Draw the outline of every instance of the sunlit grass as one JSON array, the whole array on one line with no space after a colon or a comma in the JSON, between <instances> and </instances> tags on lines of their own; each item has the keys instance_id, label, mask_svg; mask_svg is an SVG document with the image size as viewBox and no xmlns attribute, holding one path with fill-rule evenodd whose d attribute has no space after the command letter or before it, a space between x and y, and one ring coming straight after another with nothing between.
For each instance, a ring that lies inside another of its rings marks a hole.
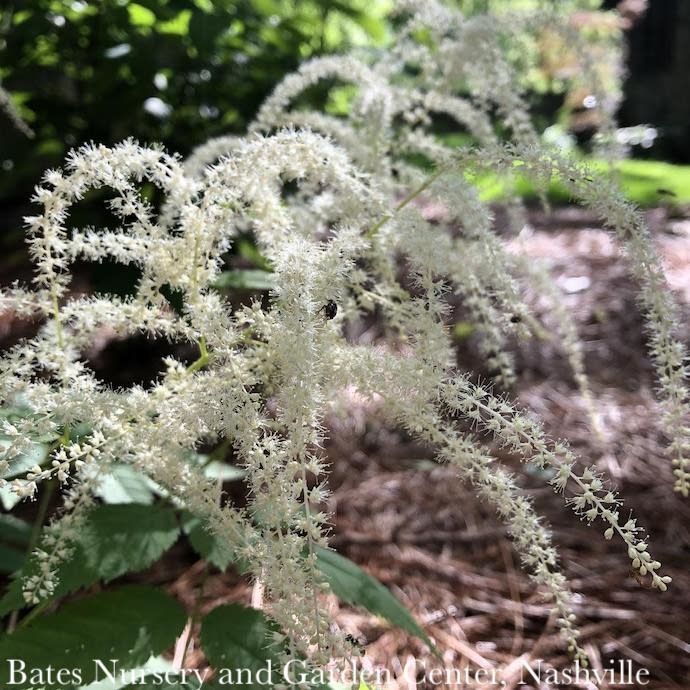
<instances>
[{"instance_id":1,"label":"sunlit grass","mask_svg":"<svg viewBox=\"0 0 690 690\"><path fill-rule=\"evenodd\" d=\"M643 160L625 160L615 164L614 169L618 175L624 192L628 199L641 206L673 205L690 203L690 166L672 164L659 161ZM498 199L503 193L503 187L499 180L491 176L486 176L480 183L483 198L488 201ZM549 185L547 197L553 204L566 204L571 202L571 198L565 186L556 180ZM517 182L516 189L519 195L528 200L538 198L534 185L521 177ZM584 160L597 169L606 170L610 165L604 161L587 158Z\"/></svg>"}]
</instances>

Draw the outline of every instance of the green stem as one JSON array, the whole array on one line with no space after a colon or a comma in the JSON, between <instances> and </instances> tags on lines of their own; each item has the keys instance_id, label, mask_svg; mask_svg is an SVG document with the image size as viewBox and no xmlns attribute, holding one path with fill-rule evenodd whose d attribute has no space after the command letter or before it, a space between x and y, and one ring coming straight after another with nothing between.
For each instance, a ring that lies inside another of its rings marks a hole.
<instances>
[{"instance_id":1,"label":"green stem","mask_svg":"<svg viewBox=\"0 0 690 690\"><path fill-rule=\"evenodd\" d=\"M41 614L53 601L53 600L49 598L44 600L39 604L32 609L21 621L17 627L20 628L24 627Z\"/></svg>"},{"instance_id":2,"label":"green stem","mask_svg":"<svg viewBox=\"0 0 690 690\"><path fill-rule=\"evenodd\" d=\"M55 322L56 330L57 343L60 350L64 350L64 341L61 321L60 318L59 303L57 293L54 285L51 289L51 294L53 310L53 317Z\"/></svg>"},{"instance_id":3,"label":"green stem","mask_svg":"<svg viewBox=\"0 0 690 690\"><path fill-rule=\"evenodd\" d=\"M45 519L51 498L55 488L55 480L51 479L47 483L42 493L38 509L33 525L27 549L27 555L31 554L38 543Z\"/></svg>"},{"instance_id":4,"label":"green stem","mask_svg":"<svg viewBox=\"0 0 690 690\"><path fill-rule=\"evenodd\" d=\"M370 239L375 236L381 227L399 212L431 186L431 184L449 169L449 166L442 166L426 179L421 185L402 200L395 208L394 213L383 217L373 226L367 232L365 236Z\"/></svg>"},{"instance_id":5,"label":"green stem","mask_svg":"<svg viewBox=\"0 0 690 690\"><path fill-rule=\"evenodd\" d=\"M186 368L187 373L192 373L201 369L210 362L211 356L207 349L207 348L204 336L201 336L198 341L198 345L200 353L199 358Z\"/></svg>"}]
</instances>

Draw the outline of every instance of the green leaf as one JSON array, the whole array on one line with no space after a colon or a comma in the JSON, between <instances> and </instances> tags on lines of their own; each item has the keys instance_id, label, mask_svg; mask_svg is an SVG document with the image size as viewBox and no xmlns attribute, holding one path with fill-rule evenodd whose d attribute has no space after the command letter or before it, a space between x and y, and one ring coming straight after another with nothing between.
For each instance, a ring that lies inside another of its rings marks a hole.
<instances>
[{"instance_id":1,"label":"green leaf","mask_svg":"<svg viewBox=\"0 0 690 690\"><path fill-rule=\"evenodd\" d=\"M0 489L0 501L4 510L8 511L12 509L21 499L7 486L2 486Z\"/></svg>"},{"instance_id":2,"label":"green leaf","mask_svg":"<svg viewBox=\"0 0 690 690\"><path fill-rule=\"evenodd\" d=\"M16 549L10 546L0 543L0 573L7 574L11 573L22 567L25 559L25 552Z\"/></svg>"},{"instance_id":3,"label":"green leaf","mask_svg":"<svg viewBox=\"0 0 690 690\"><path fill-rule=\"evenodd\" d=\"M4 514L0 516L0 572L7 574L11 573L21 568L25 560L27 547L30 539L31 531L31 526L26 522L12 515Z\"/></svg>"},{"instance_id":4,"label":"green leaf","mask_svg":"<svg viewBox=\"0 0 690 690\"><path fill-rule=\"evenodd\" d=\"M179 537L179 527L173 510L161 504L146 506L136 504L102 505L91 514L79 538L79 542L87 564L98 572L100 579L111 580L127 572L142 570L156 561Z\"/></svg>"},{"instance_id":5,"label":"green leaf","mask_svg":"<svg viewBox=\"0 0 690 690\"><path fill-rule=\"evenodd\" d=\"M53 599L92 585L100 579L98 571L87 565L81 547L77 545L71 557L59 567L58 572L59 581L53 594ZM0 616L5 616L8 612L22 608L26 605L22 593L22 583L27 576L36 572L36 565L33 559L27 565L26 561L24 567L13 574L9 587L0 601Z\"/></svg>"},{"instance_id":6,"label":"green leaf","mask_svg":"<svg viewBox=\"0 0 690 690\"><path fill-rule=\"evenodd\" d=\"M144 506L136 504L100 506L91 513L74 546L74 553L58 569L58 584L52 597L56 598L89 586L101 580L109 581L127 572L139 571L153 564L178 538L180 530L174 511L162 505ZM22 594L22 580L36 571L36 564L33 559L24 569L16 574L5 594L0 601L0 616L25 606Z\"/></svg>"},{"instance_id":7,"label":"green leaf","mask_svg":"<svg viewBox=\"0 0 690 690\"><path fill-rule=\"evenodd\" d=\"M130 23L135 26L150 27L156 23L156 15L149 9L136 3L129 3L127 7Z\"/></svg>"},{"instance_id":8,"label":"green leaf","mask_svg":"<svg viewBox=\"0 0 690 690\"><path fill-rule=\"evenodd\" d=\"M121 464L115 466L109 474L103 477L96 493L107 504L124 504L128 503L153 504L154 496L149 479L129 465Z\"/></svg>"},{"instance_id":9,"label":"green leaf","mask_svg":"<svg viewBox=\"0 0 690 690\"><path fill-rule=\"evenodd\" d=\"M1 407L0 408L0 418L9 419L13 417L17 417L21 418L30 416L32 413L31 407L26 404L25 400L20 399L18 400L15 399L13 403L9 403Z\"/></svg>"},{"instance_id":10,"label":"green leaf","mask_svg":"<svg viewBox=\"0 0 690 690\"><path fill-rule=\"evenodd\" d=\"M246 475L246 471L242 468L220 461L210 461L204 468L204 475L209 478L216 479L223 481L237 481L243 479Z\"/></svg>"},{"instance_id":11,"label":"green leaf","mask_svg":"<svg viewBox=\"0 0 690 690\"><path fill-rule=\"evenodd\" d=\"M275 286L275 276L271 272L253 269L234 269L236 270L225 271L220 274L214 284L217 289L235 289L258 290L272 290Z\"/></svg>"},{"instance_id":12,"label":"green leaf","mask_svg":"<svg viewBox=\"0 0 690 690\"><path fill-rule=\"evenodd\" d=\"M0 517L0 539L4 542L9 542L20 545L27 545L29 541L31 533L31 525L25 521L15 516L3 513Z\"/></svg>"},{"instance_id":13,"label":"green leaf","mask_svg":"<svg viewBox=\"0 0 690 690\"><path fill-rule=\"evenodd\" d=\"M0 602L0 616L5 616L10 612L22 608L25 604L22 594L21 580L23 571L18 569L14 574L12 579Z\"/></svg>"},{"instance_id":14,"label":"green leaf","mask_svg":"<svg viewBox=\"0 0 690 690\"><path fill-rule=\"evenodd\" d=\"M3 473L0 473L0 477L7 479L25 474L33 465L39 465L45 461L48 451L48 444L42 443L33 443L28 447L26 451L14 457L9 460L9 469ZM10 444L9 440L0 438L0 447L7 448Z\"/></svg>"},{"instance_id":15,"label":"green leaf","mask_svg":"<svg viewBox=\"0 0 690 690\"><path fill-rule=\"evenodd\" d=\"M219 541L216 537L204 528L204 520L188 513L183 518L183 530L188 537L191 545L196 553L222 571L225 571L230 563L234 560L234 556L233 552Z\"/></svg>"},{"instance_id":16,"label":"green leaf","mask_svg":"<svg viewBox=\"0 0 690 690\"><path fill-rule=\"evenodd\" d=\"M17 676L13 680L21 681L10 686L9 664L0 664L0 687L12 687L17 690L45 686L46 690L77 687L98 679L98 668L94 660L101 660L110 671L110 660L116 659L117 671L139 667L151 657L161 653L173 644L186 622L186 615L182 607L175 599L153 587L134 585L99 594L65 605L56 613L36 620L30 625L0 638L0 659L18 659L26 663L26 669L37 669L45 674L40 679ZM55 669L69 669L59 680ZM46 670L50 665L55 671L49 678Z\"/></svg>"},{"instance_id":17,"label":"green leaf","mask_svg":"<svg viewBox=\"0 0 690 690\"><path fill-rule=\"evenodd\" d=\"M178 35L183 36L187 34L189 30L189 25L192 14L191 10L187 9L181 11L173 18L167 21L159 23L156 28L159 33L164 34Z\"/></svg>"},{"instance_id":18,"label":"green leaf","mask_svg":"<svg viewBox=\"0 0 690 690\"><path fill-rule=\"evenodd\" d=\"M266 16L275 15L280 16L281 12L280 4L275 0L252 0L251 3L258 12Z\"/></svg>"},{"instance_id":19,"label":"green leaf","mask_svg":"<svg viewBox=\"0 0 690 690\"><path fill-rule=\"evenodd\" d=\"M207 13L212 13L214 8L212 0L193 0L195 6Z\"/></svg>"},{"instance_id":20,"label":"green leaf","mask_svg":"<svg viewBox=\"0 0 690 690\"><path fill-rule=\"evenodd\" d=\"M237 242L236 247L239 256L253 263L257 268L269 272L273 271L272 270L270 262L264 257L256 246L253 241L245 237L241 237Z\"/></svg>"},{"instance_id":21,"label":"green leaf","mask_svg":"<svg viewBox=\"0 0 690 690\"><path fill-rule=\"evenodd\" d=\"M316 547L317 566L327 579L333 592L341 599L348 603L361 606L385 619L394 625L419 638L436 653L436 649L428 636L405 607L401 604L383 584L365 572L350 560L331 550Z\"/></svg>"},{"instance_id":22,"label":"green leaf","mask_svg":"<svg viewBox=\"0 0 690 690\"><path fill-rule=\"evenodd\" d=\"M264 688L280 678L280 663L276 650L270 646L270 635L278 630L276 625L260 611L237 604L218 606L203 619L200 639L202 648L211 665L218 669L232 673L232 687L244 689ZM243 683L235 681L249 680L235 676L240 672L250 675L251 679L258 682ZM221 673L218 678L219 685L228 684ZM262 678L273 667L273 678Z\"/></svg>"}]
</instances>

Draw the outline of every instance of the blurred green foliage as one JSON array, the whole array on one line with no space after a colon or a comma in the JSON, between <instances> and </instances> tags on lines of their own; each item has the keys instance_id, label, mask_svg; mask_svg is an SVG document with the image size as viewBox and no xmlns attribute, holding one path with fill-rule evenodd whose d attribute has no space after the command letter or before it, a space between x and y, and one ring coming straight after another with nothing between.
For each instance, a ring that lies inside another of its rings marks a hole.
<instances>
[{"instance_id":1,"label":"blurred green foliage","mask_svg":"<svg viewBox=\"0 0 690 690\"><path fill-rule=\"evenodd\" d=\"M0 81L37 135L33 140L25 138L0 112L0 198L24 200L45 169L59 164L69 148L91 140L107 145L131 136L146 142L162 142L170 149L184 154L210 136L243 130L273 86L306 58L322 53L348 49L354 45L375 45L385 42L390 0L138 0L39 0L8 2L0 2Z\"/></svg>"},{"instance_id":2,"label":"blurred green foliage","mask_svg":"<svg viewBox=\"0 0 690 690\"><path fill-rule=\"evenodd\" d=\"M625 196L631 201L643 207L685 205L690 204L690 166L672 164L660 161L625 159L616 163L614 167ZM493 175L485 175L475 181L482 190L482 198L487 201L497 200L503 197L504 187L500 180ZM556 204L566 204L572 201L566 186L554 179L550 184L547 194L549 201ZM519 176L516 182L516 192L525 200L538 200L538 195L533 183ZM594 168L603 171L609 169L609 163L588 156L582 159Z\"/></svg>"},{"instance_id":3,"label":"blurred green foliage","mask_svg":"<svg viewBox=\"0 0 690 690\"><path fill-rule=\"evenodd\" d=\"M388 18L394 0L105 0L0 0L0 84L10 92L19 111L36 133L35 139L28 139L0 112L0 197L4 203L0 218L10 231L17 232L32 189L47 168L60 165L69 149L89 140L110 145L131 135L144 142L161 142L170 150L184 154L213 135L244 131L265 97L282 78L309 57L325 53L345 51L356 45L370 50L385 45L390 30ZM688 170L653 163L625 162L622 169L623 186L635 202L648 204L688 200ZM531 9L555 4L550 0L456 0L467 13ZM529 86L534 115L544 127L563 105L563 94L543 94L531 81ZM348 109L347 87L334 90L328 110L338 112ZM562 12L586 5L596 8L600 1L567 0L557 5ZM555 186L551 195L554 201L568 201ZM528 198L534 195L527 183L520 188ZM670 189L676 196L656 192ZM557 91L552 83L547 91Z\"/></svg>"},{"instance_id":4,"label":"blurred green foliage","mask_svg":"<svg viewBox=\"0 0 690 690\"><path fill-rule=\"evenodd\" d=\"M686 204L690 203L690 165L676 165L662 161L627 159L619 162L616 167L619 173L622 187L624 192L629 199L642 206L648 206ZM606 164L600 160L597 164L603 168Z\"/></svg>"}]
</instances>

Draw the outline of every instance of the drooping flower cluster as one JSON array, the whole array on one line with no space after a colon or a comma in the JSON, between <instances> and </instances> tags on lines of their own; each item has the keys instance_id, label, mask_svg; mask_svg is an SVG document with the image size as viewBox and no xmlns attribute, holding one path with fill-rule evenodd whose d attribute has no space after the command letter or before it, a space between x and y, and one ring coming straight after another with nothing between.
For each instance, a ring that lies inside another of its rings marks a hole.
<instances>
[{"instance_id":1,"label":"drooping flower cluster","mask_svg":"<svg viewBox=\"0 0 690 690\"><path fill-rule=\"evenodd\" d=\"M4 427L7 463L38 436L54 439L47 465L35 467L11 486L20 497L32 497L48 478L67 486L65 510L49 527L36 553L41 568L25 585L26 601L34 604L54 591L57 564L68 556L78 520L87 519L94 487L116 461L131 463L199 517L265 587L268 608L293 652L309 655L317 664L353 652L328 621L320 596L327 588L316 566L316 546L326 546L324 418L329 406L348 385L379 401L391 418L428 444L494 505L507 524L526 568L552 596L570 650L582 660L569 593L547 531L514 480L465 428L468 424L556 474L552 484L580 516L605 523L605 538L620 537L635 569L663 591L670 581L650 554L635 520L620 519L620 499L601 477L579 463L567 445L547 439L539 426L509 403L456 370L447 324L449 292L464 299L483 339L483 352L497 384L509 386L514 377L505 334L528 337L541 328L522 297L521 283L528 275L494 232L491 214L466 172L488 166L510 186L516 164L538 179L554 171L573 179L574 191L603 215L625 242L641 284L661 380L668 430L673 433L679 489L687 491L684 353L673 339L670 300L649 236L613 186L592 187L586 172L544 149L533 126L498 28L485 15L468 19L436 2L410 3L411 13L389 53L372 65L351 56L318 59L285 80L263 106L249 136L208 141L186 161L129 140L115 147L85 146L71 154L63 170L48 171L34 198L41 211L26 221L36 273L34 290L14 286L0 294L0 309L42 321L37 334L8 351L0 362L0 402L23 401L32 414ZM165 373L149 388L112 389L100 382L81 357L105 327L117 337L144 334L197 345L200 357L189 366L170 358ZM270 306L255 303L234 310L214 287L228 249L248 229L274 275ZM189 459L201 444L230 443L247 471L251 505L244 511L222 500L216 485ZM135 264L142 273L132 298L75 295L70 289L72 263L81 259ZM323 79L343 80L358 87L348 118L291 107L304 90ZM115 229L69 228L70 209L94 189L109 189L108 205L120 225ZM433 135L433 114L442 113L469 131L482 149L456 152L442 145ZM375 313L391 337L373 346L351 343L342 326ZM588 391L574 330L562 312L564 341L583 392ZM156 185L165 200L158 211L139 193L143 184ZM443 210L440 218L429 218L415 201L432 198ZM70 430L81 424L91 428L87 441L70 442ZM500 145L496 122L509 132L514 147ZM411 153L433 165L430 173L411 163ZM165 294L181 295L182 309L173 309ZM519 203L509 200L513 219L519 223Z\"/></svg>"}]
</instances>

